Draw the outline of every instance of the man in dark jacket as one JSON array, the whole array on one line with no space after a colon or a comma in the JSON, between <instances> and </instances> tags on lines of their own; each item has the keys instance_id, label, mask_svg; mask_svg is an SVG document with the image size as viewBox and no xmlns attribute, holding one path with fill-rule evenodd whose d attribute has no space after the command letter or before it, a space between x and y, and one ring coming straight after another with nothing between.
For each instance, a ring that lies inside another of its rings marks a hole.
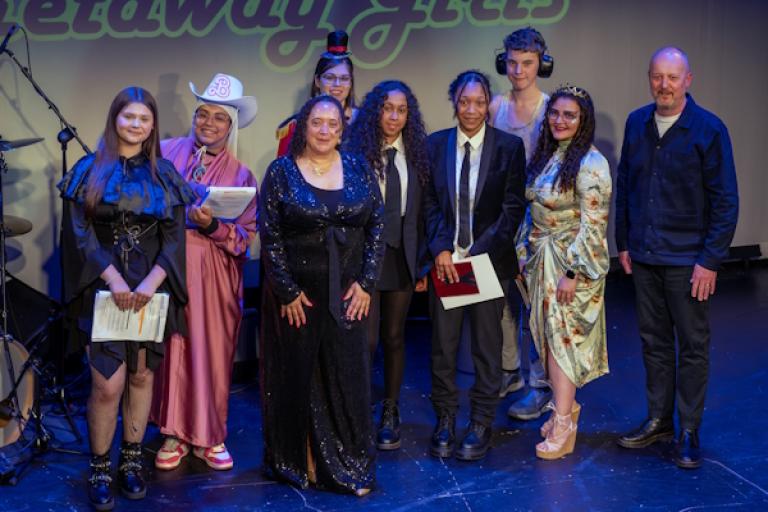
<instances>
[{"instance_id":1,"label":"man in dark jacket","mask_svg":"<svg viewBox=\"0 0 768 512\"><path fill-rule=\"evenodd\" d=\"M653 54L649 70L650 89L655 102L631 113L626 124L618 175L616 206L616 240L621 265L627 274L632 274L635 285L637 316L643 348L649 416L639 428L621 437L617 443L626 448L641 448L674 436L673 416L676 397L680 431L676 446L675 459L677 466L696 469L701 463L698 430L701 421L708 377L710 332L708 298L715 292L717 272L727 255L737 222L738 210L737 184L730 140L727 129L720 119L697 105L688 93L692 77L687 55L680 48L664 47ZM676 365L675 332L679 346Z\"/></svg>"}]
</instances>

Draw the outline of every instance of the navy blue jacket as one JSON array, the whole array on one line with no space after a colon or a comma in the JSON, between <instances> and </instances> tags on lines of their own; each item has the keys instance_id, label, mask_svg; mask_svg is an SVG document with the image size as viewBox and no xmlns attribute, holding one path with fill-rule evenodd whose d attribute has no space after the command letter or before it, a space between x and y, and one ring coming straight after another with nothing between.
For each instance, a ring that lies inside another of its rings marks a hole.
<instances>
[{"instance_id":1,"label":"navy blue jacket","mask_svg":"<svg viewBox=\"0 0 768 512\"><path fill-rule=\"evenodd\" d=\"M618 172L616 206L616 243L619 251L628 251L632 260L647 264L682 266L697 264L715 271L727 256L737 223L738 211L737 183L730 139L726 127L717 116L699 107L688 94L687 103L679 118L660 139L654 118L655 104L648 105L631 113L627 119Z\"/></svg>"}]
</instances>

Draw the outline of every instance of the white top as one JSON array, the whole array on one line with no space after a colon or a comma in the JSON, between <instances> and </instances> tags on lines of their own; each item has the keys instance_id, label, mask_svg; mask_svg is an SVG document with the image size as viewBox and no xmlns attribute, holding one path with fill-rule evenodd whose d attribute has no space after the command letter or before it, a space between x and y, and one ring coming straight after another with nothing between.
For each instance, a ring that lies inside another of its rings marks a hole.
<instances>
[{"instance_id":1,"label":"white top","mask_svg":"<svg viewBox=\"0 0 768 512\"><path fill-rule=\"evenodd\" d=\"M678 120L682 113L671 116L662 116L657 113L654 114L655 121L660 138L663 137L667 130Z\"/></svg>"},{"instance_id":2,"label":"white top","mask_svg":"<svg viewBox=\"0 0 768 512\"><path fill-rule=\"evenodd\" d=\"M467 255L471 246L474 242L472 233L474 204L484 139L486 128L485 122L481 129L474 136L470 138L462 132L460 127L457 127L456 163L455 174L456 195L455 204L455 224L454 247L453 260L462 259ZM459 247L458 241L460 212L459 205L460 193L461 169L465 153L464 145L468 140L471 148L470 155L469 188L469 197L470 217L469 221L470 235L470 245L465 248Z\"/></svg>"},{"instance_id":3,"label":"white top","mask_svg":"<svg viewBox=\"0 0 768 512\"><path fill-rule=\"evenodd\" d=\"M405 216L406 210L408 179L408 171L404 145L402 137L402 132L395 141L390 145L385 145L383 149L383 153L382 157L385 165L385 171L382 178L379 178L379 185L383 201L386 201L386 181L387 177L386 172L387 161L386 150L394 147L397 151L395 155L395 167L397 168L400 179L401 191L401 216Z\"/></svg>"},{"instance_id":4,"label":"white top","mask_svg":"<svg viewBox=\"0 0 768 512\"><path fill-rule=\"evenodd\" d=\"M535 149L541 129L545 119L545 108L549 98L547 94L541 93L540 97L531 119L528 123L513 125L514 106L510 92L497 96L498 106L496 114L491 121L491 125L496 128L521 138L524 144L526 161L528 163Z\"/></svg>"}]
</instances>

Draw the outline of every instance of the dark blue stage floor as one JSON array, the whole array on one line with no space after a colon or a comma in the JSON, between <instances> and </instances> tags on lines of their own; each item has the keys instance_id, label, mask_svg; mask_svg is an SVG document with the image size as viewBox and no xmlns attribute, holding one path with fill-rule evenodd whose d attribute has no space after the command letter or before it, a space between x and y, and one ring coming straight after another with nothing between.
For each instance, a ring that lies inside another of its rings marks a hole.
<instances>
[{"instance_id":1,"label":"dark blue stage floor","mask_svg":"<svg viewBox=\"0 0 768 512\"><path fill-rule=\"evenodd\" d=\"M701 436L705 459L702 469L688 472L674 466L665 446L629 451L615 445L617 434L639 423L645 417L644 376L633 308L631 281L615 273L609 277L607 304L611 374L593 383L577 395L583 406L575 454L557 462L538 461L533 453L541 420L525 423L508 421L504 411L519 394L509 395L499 409L492 452L479 464L432 458L426 453L434 419L429 402L429 323L413 322L408 331L408 364L402 402L403 445L400 451L379 453L377 469L378 488L365 499L294 488L264 479L260 469L262 453L257 385L236 385L231 400L229 447L235 461L235 470L222 473L208 471L202 462L190 457L174 472L150 472L151 486L146 500L134 503L118 497L116 510L168 511L181 510L337 511L341 510L428 511L560 511L768 510L768 403L764 395L768 379L768 265L760 264L747 271L739 265L722 272L713 302L713 333L711 379ZM0 511L43 510L87 510L84 483L87 473L86 456L49 452L31 464L15 486L0 487ZM161 442L154 428L147 435L149 449L156 450ZM61 441L72 438L66 430L56 426L55 432ZM373 382L381 393L380 360ZM85 451L85 444L69 443L65 447ZM461 376L463 389L469 386L470 376ZM466 396L460 421L466 422ZM76 419L85 433L83 414Z\"/></svg>"}]
</instances>

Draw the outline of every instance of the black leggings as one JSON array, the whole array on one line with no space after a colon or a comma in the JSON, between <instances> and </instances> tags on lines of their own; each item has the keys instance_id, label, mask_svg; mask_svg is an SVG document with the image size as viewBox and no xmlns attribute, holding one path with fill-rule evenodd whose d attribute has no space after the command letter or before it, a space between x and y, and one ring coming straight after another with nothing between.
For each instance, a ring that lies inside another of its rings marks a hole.
<instances>
[{"instance_id":1,"label":"black leggings","mask_svg":"<svg viewBox=\"0 0 768 512\"><path fill-rule=\"evenodd\" d=\"M371 359L375 353L380 336L383 345L384 362L385 398L398 401L404 373L405 357L405 324L414 289L410 287L404 290L392 291L377 291L372 294L369 327L369 344Z\"/></svg>"}]
</instances>

